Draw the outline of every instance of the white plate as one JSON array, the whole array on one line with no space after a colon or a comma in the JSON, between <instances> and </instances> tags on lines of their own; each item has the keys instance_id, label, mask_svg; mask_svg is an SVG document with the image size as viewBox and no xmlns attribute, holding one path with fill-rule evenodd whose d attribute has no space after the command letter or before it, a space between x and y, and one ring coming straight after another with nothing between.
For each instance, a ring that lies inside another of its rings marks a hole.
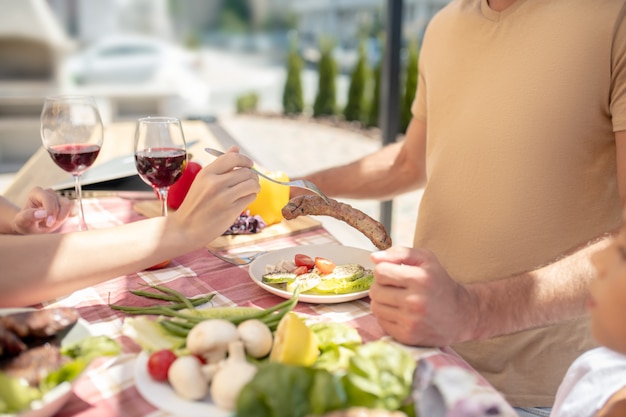
<instances>
[{"instance_id":1,"label":"white plate","mask_svg":"<svg viewBox=\"0 0 626 417\"><path fill-rule=\"evenodd\" d=\"M231 417L233 413L222 409L216 406L212 401L209 394L205 399L196 401L186 400L176 394L173 389L168 383L156 381L148 374L147 365L149 354L143 350L136 360L134 370L135 386L143 398L154 406L158 408L179 416L192 417Z\"/></svg>"},{"instance_id":2,"label":"white plate","mask_svg":"<svg viewBox=\"0 0 626 417\"><path fill-rule=\"evenodd\" d=\"M70 397L72 393L72 385L68 382L64 382L45 394L42 399L31 403L31 408L18 414L0 414L1 417L50 417L54 415L63 407ZM75 325L62 340L62 345L72 344L81 340L91 335L88 323L80 317L78 321ZM11 309L0 309L0 315L5 315L24 311L35 310L31 308L13 308Z\"/></svg>"},{"instance_id":3,"label":"white plate","mask_svg":"<svg viewBox=\"0 0 626 417\"><path fill-rule=\"evenodd\" d=\"M262 277L266 272L266 266L269 265L273 266L284 260L289 260L293 261L295 255L300 253L313 257L317 256L326 258L332 261L336 264L357 263L368 269L373 269L374 265L370 258L370 252L364 249L339 245L304 245L272 251L257 258L249 265L249 274L253 281L262 288L271 293L287 299L291 297L292 293L275 287L262 282ZM346 294L331 294L327 295L311 294L300 294L298 301L310 303L325 304L339 303L351 301L363 298L369 294L369 290Z\"/></svg>"}]
</instances>

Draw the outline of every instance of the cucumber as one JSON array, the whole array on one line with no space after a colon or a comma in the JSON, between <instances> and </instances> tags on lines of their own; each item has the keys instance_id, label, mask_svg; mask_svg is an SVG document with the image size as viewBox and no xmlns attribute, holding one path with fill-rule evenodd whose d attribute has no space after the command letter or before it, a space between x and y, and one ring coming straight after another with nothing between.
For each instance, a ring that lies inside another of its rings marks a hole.
<instances>
[{"instance_id":1,"label":"cucumber","mask_svg":"<svg viewBox=\"0 0 626 417\"><path fill-rule=\"evenodd\" d=\"M344 294L368 290L373 282L373 274L371 271L367 271L363 276L354 280L338 279L334 279L322 280L312 291L322 294Z\"/></svg>"},{"instance_id":2,"label":"cucumber","mask_svg":"<svg viewBox=\"0 0 626 417\"><path fill-rule=\"evenodd\" d=\"M365 270L363 266L359 264L352 263L348 264L337 265L334 269L332 273L323 276L322 278L325 279L351 280L355 280L363 276L364 270Z\"/></svg>"},{"instance_id":3,"label":"cucumber","mask_svg":"<svg viewBox=\"0 0 626 417\"><path fill-rule=\"evenodd\" d=\"M274 273L269 273L262 276L262 282L268 284L277 284L288 283L292 282L296 279L297 275L293 273L287 272L272 272Z\"/></svg>"},{"instance_id":4,"label":"cucumber","mask_svg":"<svg viewBox=\"0 0 626 417\"><path fill-rule=\"evenodd\" d=\"M315 272L312 272L299 275L292 281L287 283L286 288L287 291L292 292L299 287L300 292L304 292L316 287L322 280L321 276Z\"/></svg>"}]
</instances>

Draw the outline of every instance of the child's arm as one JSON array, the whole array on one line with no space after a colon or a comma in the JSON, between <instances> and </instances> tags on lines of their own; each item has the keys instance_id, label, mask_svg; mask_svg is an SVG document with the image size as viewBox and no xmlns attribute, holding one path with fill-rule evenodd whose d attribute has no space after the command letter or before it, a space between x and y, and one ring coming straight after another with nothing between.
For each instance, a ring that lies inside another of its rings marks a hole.
<instances>
[{"instance_id":1,"label":"child's arm","mask_svg":"<svg viewBox=\"0 0 626 417\"><path fill-rule=\"evenodd\" d=\"M612 395L597 414L596 417L621 417L626 416L626 387L623 388Z\"/></svg>"}]
</instances>

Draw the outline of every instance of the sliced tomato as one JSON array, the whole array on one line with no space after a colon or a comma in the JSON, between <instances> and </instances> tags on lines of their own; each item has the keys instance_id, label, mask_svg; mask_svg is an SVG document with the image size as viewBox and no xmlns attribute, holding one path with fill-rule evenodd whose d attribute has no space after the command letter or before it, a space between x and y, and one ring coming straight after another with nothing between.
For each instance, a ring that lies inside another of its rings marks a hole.
<instances>
[{"instance_id":1,"label":"sliced tomato","mask_svg":"<svg viewBox=\"0 0 626 417\"><path fill-rule=\"evenodd\" d=\"M309 256L304 254L296 254L294 258L294 263L298 266L305 266L310 269L314 267L315 263L313 259Z\"/></svg>"},{"instance_id":2,"label":"sliced tomato","mask_svg":"<svg viewBox=\"0 0 626 417\"><path fill-rule=\"evenodd\" d=\"M301 275L309 272L309 268L303 265L299 266L298 266L291 272L297 275Z\"/></svg>"},{"instance_id":3,"label":"sliced tomato","mask_svg":"<svg viewBox=\"0 0 626 417\"><path fill-rule=\"evenodd\" d=\"M335 268L335 263L330 260L326 258L320 257L316 257L314 261L315 265L315 266L321 274L328 274L332 273Z\"/></svg>"}]
</instances>

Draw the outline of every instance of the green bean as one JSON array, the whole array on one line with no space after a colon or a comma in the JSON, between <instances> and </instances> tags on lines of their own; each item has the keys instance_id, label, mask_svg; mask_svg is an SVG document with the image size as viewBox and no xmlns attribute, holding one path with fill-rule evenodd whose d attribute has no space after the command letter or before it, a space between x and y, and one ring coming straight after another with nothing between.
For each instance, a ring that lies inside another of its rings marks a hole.
<instances>
[{"instance_id":1,"label":"green bean","mask_svg":"<svg viewBox=\"0 0 626 417\"><path fill-rule=\"evenodd\" d=\"M192 310L196 307L189 301L190 300L178 291L175 290L165 286L158 286L156 285L151 287L166 294L174 295L177 299L188 306L186 307Z\"/></svg>"},{"instance_id":2,"label":"green bean","mask_svg":"<svg viewBox=\"0 0 626 417\"><path fill-rule=\"evenodd\" d=\"M172 312L189 308L187 303L170 303L172 304L142 307L138 306L130 306L110 305L110 308L130 314L162 315L173 316ZM214 297L214 294L211 294L204 296L187 300L192 304L193 307L207 303Z\"/></svg>"},{"instance_id":3,"label":"green bean","mask_svg":"<svg viewBox=\"0 0 626 417\"><path fill-rule=\"evenodd\" d=\"M163 320L158 323L167 331L175 336L186 337L190 329L187 328L181 325L183 324L181 323L170 320Z\"/></svg>"},{"instance_id":4,"label":"green bean","mask_svg":"<svg viewBox=\"0 0 626 417\"><path fill-rule=\"evenodd\" d=\"M246 320L257 319L266 324L274 332L283 316L294 308L298 301L299 293L297 288L292 297L267 309L259 309L251 307L216 307L204 310L196 310L195 307L210 301L214 296L214 294L193 298L187 298L181 293L165 286L149 286L163 294L138 290L130 290L134 295L171 302L169 304L150 306L146 307L110 305L112 309L131 314L156 315L170 318L159 320L160 325L167 331L176 336L186 336L195 325L202 321L210 319L222 319L227 320L237 325ZM183 313L179 310L189 310Z\"/></svg>"}]
</instances>

